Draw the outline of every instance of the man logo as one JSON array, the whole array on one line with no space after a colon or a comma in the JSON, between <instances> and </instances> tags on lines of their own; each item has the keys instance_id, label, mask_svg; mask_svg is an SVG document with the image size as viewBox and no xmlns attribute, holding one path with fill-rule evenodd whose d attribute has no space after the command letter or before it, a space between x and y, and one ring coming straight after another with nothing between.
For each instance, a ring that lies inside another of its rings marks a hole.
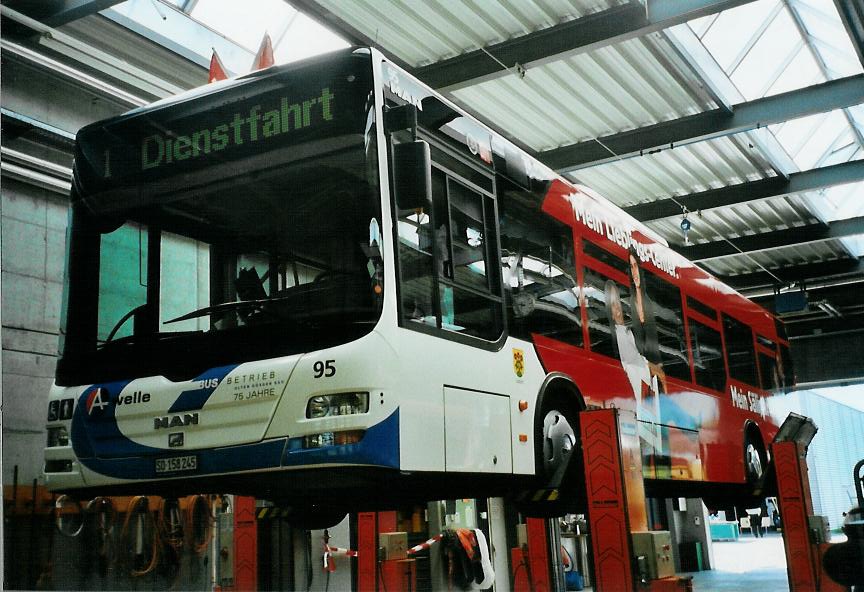
<instances>
[{"instance_id":1,"label":"man logo","mask_svg":"<svg viewBox=\"0 0 864 592\"><path fill-rule=\"evenodd\" d=\"M110 404L109 400L110 396L107 390L100 387L93 390L88 396L86 403L86 408L89 415L93 415L95 409L100 413Z\"/></svg>"},{"instance_id":2,"label":"man logo","mask_svg":"<svg viewBox=\"0 0 864 592\"><path fill-rule=\"evenodd\" d=\"M154 420L154 429L162 429L189 426L198 424L198 413L189 413L181 415L156 417Z\"/></svg>"}]
</instances>

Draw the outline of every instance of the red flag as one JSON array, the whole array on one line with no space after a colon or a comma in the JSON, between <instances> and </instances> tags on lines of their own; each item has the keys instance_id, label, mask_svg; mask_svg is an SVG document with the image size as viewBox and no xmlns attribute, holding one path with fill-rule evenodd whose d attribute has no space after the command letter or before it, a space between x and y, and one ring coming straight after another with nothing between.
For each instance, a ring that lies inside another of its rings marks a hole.
<instances>
[{"instance_id":1,"label":"red flag","mask_svg":"<svg viewBox=\"0 0 864 592\"><path fill-rule=\"evenodd\" d=\"M250 71L255 71L269 67L275 64L272 43L269 34L265 32L264 36L251 66Z\"/></svg>"},{"instance_id":2,"label":"red flag","mask_svg":"<svg viewBox=\"0 0 864 592\"><path fill-rule=\"evenodd\" d=\"M212 83L216 81L227 79L229 77L215 49L214 48L209 67L208 83Z\"/></svg>"}]
</instances>

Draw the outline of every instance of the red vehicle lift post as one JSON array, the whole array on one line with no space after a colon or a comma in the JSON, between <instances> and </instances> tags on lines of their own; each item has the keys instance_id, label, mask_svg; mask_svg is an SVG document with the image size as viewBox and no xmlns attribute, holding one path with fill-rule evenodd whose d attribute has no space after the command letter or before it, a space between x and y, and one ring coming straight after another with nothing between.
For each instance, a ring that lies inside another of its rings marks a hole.
<instances>
[{"instance_id":1,"label":"red vehicle lift post","mask_svg":"<svg viewBox=\"0 0 864 592\"><path fill-rule=\"evenodd\" d=\"M819 532L812 525L813 510L806 457L807 449L818 428L810 419L791 412L778 432L771 447L776 473L779 506L787 565L790 592L839 592L845 590L823 573L821 556L830 545L820 537Z\"/></svg>"}]
</instances>

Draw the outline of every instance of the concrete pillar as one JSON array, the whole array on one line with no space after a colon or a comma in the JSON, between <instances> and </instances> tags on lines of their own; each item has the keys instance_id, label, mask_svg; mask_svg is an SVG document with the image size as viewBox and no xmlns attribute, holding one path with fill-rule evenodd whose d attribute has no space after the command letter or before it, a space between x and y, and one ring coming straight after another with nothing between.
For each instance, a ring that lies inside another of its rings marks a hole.
<instances>
[{"instance_id":1,"label":"concrete pillar","mask_svg":"<svg viewBox=\"0 0 864 592\"><path fill-rule=\"evenodd\" d=\"M510 592L509 556L510 551L507 545L504 502L504 498L488 498L488 519L490 535L489 547L492 558L493 568L495 573L494 592Z\"/></svg>"}]
</instances>

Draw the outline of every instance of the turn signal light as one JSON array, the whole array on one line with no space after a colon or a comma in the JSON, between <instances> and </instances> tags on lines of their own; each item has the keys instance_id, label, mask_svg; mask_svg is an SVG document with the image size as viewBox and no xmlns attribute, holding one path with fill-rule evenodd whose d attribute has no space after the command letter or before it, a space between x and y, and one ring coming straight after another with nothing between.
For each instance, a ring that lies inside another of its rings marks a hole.
<instances>
[{"instance_id":1,"label":"turn signal light","mask_svg":"<svg viewBox=\"0 0 864 592\"><path fill-rule=\"evenodd\" d=\"M518 409L522 412L526 411L528 407L528 402L525 400L520 400L518 403Z\"/></svg>"},{"instance_id":2,"label":"turn signal light","mask_svg":"<svg viewBox=\"0 0 864 592\"><path fill-rule=\"evenodd\" d=\"M326 446L354 444L360 442L365 434L365 430L349 430L337 432L328 432L305 436L304 441L304 448L308 449L325 447Z\"/></svg>"}]
</instances>

